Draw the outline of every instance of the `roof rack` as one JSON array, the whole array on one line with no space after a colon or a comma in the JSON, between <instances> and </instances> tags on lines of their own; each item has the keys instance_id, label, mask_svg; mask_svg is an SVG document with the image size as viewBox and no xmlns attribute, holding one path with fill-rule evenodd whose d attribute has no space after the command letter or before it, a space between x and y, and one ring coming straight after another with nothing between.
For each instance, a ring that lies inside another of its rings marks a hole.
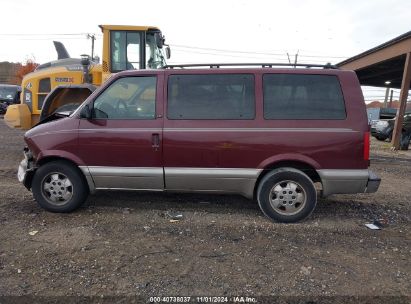
<instances>
[{"instance_id":1,"label":"roof rack","mask_svg":"<svg viewBox=\"0 0 411 304\"><path fill-rule=\"evenodd\" d=\"M210 63L208 64L184 64L170 65L166 65L165 68L172 69L178 68L185 69L183 68L199 67L203 67L216 68L234 66L261 66L262 68L285 67L291 67L298 68L296 67L307 68L315 68L334 69L338 69L338 67L329 63L324 65L316 64L301 64L279 63Z\"/></svg>"}]
</instances>

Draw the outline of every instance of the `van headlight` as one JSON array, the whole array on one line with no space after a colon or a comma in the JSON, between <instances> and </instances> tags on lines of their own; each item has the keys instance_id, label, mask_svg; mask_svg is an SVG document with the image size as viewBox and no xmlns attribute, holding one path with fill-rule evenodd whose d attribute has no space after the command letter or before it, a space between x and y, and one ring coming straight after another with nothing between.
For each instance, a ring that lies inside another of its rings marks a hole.
<instances>
[{"instance_id":1,"label":"van headlight","mask_svg":"<svg viewBox=\"0 0 411 304\"><path fill-rule=\"evenodd\" d=\"M24 147L23 151L24 159L27 161L32 161L33 159L33 155L32 153L27 146L25 147Z\"/></svg>"}]
</instances>

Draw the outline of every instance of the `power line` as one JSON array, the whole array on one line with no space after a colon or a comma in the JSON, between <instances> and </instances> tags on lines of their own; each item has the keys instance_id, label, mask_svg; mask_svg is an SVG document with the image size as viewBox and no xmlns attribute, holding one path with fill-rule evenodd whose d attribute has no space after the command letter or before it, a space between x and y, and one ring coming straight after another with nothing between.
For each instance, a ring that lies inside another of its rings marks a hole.
<instances>
[{"instance_id":1,"label":"power line","mask_svg":"<svg viewBox=\"0 0 411 304\"><path fill-rule=\"evenodd\" d=\"M260 59L262 58L247 56L241 56L229 54L217 53L205 52L193 51L177 50L172 51L175 52L179 53L179 52L191 54L199 54L206 55L219 56L228 57L241 58L256 59ZM286 59L284 58L271 58L274 60L279 60L286 61Z\"/></svg>"},{"instance_id":2,"label":"power line","mask_svg":"<svg viewBox=\"0 0 411 304\"><path fill-rule=\"evenodd\" d=\"M309 50L300 49L300 52L315 54L316 55L309 55L312 56L320 56L318 53L318 49L317 51ZM353 56L351 54L350 56L344 55L337 55L339 56L331 55L332 56L324 55L321 55L322 58L323 57L342 58L348 58Z\"/></svg>"},{"instance_id":3,"label":"power line","mask_svg":"<svg viewBox=\"0 0 411 304\"><path fill-rule=\"evenodd\" d=\"M283 57L274 57L270 56L271 57L267 58L268 56L264 55L266 58L261 57L255 56L249 56L241 55L235 54L237 55L226 53L222 53L208 52L195 50L187 51L189 50L184 50L176 49L178 50L174 50L174 52L179 53L185 53L193 55L203 55L220 56L227 57L240 58L244 58L253 59L257 60L282 61L286 63L288 62L287 59L286 54L280 54L280 56L285 56ZM320 63L322 64L328 60L318 60L306 59L311 63ZM298 55L300 60L301 61L299 62L304 61L304 56ZM255 54L253 53L246 53L249 54Z\"/></svg>"},{"instance_id":4,"label":"power line","mask_svg":"<svg viewBox=\"0 0 411 304\"><path fill-rule=\"evenodd\" d=\"M27 34L17 33L15 34L0 34L0 36L72 36L87 35L87 33L62 33L38 34L33 34L31 33Z\"/></svg>"},{"instance_id":5,"label":"power line","mask_svg":"<svg viewBox=\"0 0 411 304\"><path fill-rule=\"evenodd\" d=\"M208 48L191 46L185 45L171 44L172 47L191 49L201 50L208 51L227 52L232 53L253 54L273 56L278 56L278 55L282 56L287 54L287 52L278 53L272 52L274 53L268 52L263 52L255 51L257 52L249 51L244 51L232 50L224 49ZM304 55L300 54L298 55L302 57L319 58L348 58L347 56L319 55Z\"/></svg>"},{"instance_id":6,"label":"power line","mask_svg":"<svg viewBox=\"0 0 411 304\"><path fill-rule=\"evenodd\" d=\"M229 53L254 55L277 56L286 56L287 52L274 52L244 51L224 49L212 48L199 47L186 45L171 44L172 48L177 48L177 52L179 48L203 51L199 54L204 54L215 55L215 53L209 53L209 51L223 53ZM45 36L53 36L57 37L68 36L86 36L91 34L89 33L30 33L26 34L20 33L16 33L12 34L0 34L0 40L12 39L14 38L20 40L50 40L55 38L42 38ZM319 55L304 55L300 53L298 57L307 58L328 58L326 59L336 58L340 59L343 58L347 58L347 56ZM65 39L76 40L81 40L82 38L77 38L71 37L69 38L63 38ZM94 34L94 37L102 37L102 34ZM32 38L17 38L19 37L34 37ZM1 39L1 37L11 37L7 38Z\"/></svg>"},{"instance_id":7,"label":"power line","mask_svg":"<svg viewBox=\"0 0 411 304\"><path fill-rule=\"evenodd\" d=\"M55 38L0 38L0 40L4 41L9 40L29 41L50 41L55 40L60 38L57 37L53 37ZM88 39L86 37L82 38L78 37L80 38L62 38L62 40L84 40Z\"/></svg>"},{"instance_id":8,"label":"power line","mask_svg":"<svg viewBox=\"0 0 411 304\"><path fill-rule=\"evenodd\" d=\"M0 36L75 36L91 34L86 32L82 32L80 33L11 33L1 34L0 32ZM98 34L95 36L102 36L102 34Z\"/></svg>"},{"instance_id":9,"label":"power line","mask_svg":"<svg viewBox=\"0 0 411 304\"><path fill-rule=\"evenodd\" d=\"M387 88L380 88L382 89L377 89L369 90L363 89L363 92L383 92L384 90L384 94L386 89ZM396 93L396 91L394 90L399 90L401 89L390 89L395 91L393 92Z\"/></svg>"},{"instance_id":10,"label":"power line","mask_svg":"<svg viewBox=\"0 0 411 304\"><path fill-rule=\"evenodd\" d=\"M222 49L208 48L198 47L183 45L179 45L171 44L171 48L172 47L191 49L202 50L206 51L210 51L225 52L233 53L252 54L271 55L285 55L285 51L284 53L268 53L258 52L244 51L232 50Z\"/></svg>"}]
</instances>

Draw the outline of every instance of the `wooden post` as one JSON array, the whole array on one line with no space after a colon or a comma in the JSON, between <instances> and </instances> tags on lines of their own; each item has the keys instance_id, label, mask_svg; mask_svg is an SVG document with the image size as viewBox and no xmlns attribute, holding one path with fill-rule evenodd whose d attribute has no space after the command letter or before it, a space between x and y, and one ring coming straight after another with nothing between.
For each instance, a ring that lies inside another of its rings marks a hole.
<instances>
[{"instance_id":1,"label":"wooden post","mask_svg":"<svg viewBox=\"0 0 411 304\"><path fill-rule=\"evenodd\" d=\"M391 143L394 150L399 150L400 146L400 141L402 130L403 118L406 108L407 100L411 82L411 52L406 53L406 58L402 80L400 95L399 100L400 104L396 118L393 133L392 141Z\"/></svg>"}]
</instances>

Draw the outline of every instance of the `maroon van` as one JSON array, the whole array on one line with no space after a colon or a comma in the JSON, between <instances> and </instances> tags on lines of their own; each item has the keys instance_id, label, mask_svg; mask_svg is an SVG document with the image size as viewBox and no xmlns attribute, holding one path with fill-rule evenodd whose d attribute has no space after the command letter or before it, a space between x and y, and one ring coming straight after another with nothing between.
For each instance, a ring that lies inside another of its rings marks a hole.
<instances>
[{"instance_id":1,"label":"maroon van","mask_svg":"<svg viewBox=\"0 0 411 304\"><path fill-rule=\"evenodd\" d=\"M69 212L79 207L86 199L88 194L100 189L125 189L156 191L233 193L257 200L262 212L271 219L282 222L295 222L308 216L314 210L317 199L316 182L322 196L345 193L368 193L377 191L381 180L369 170L369 129L364 101L359 82L354 72L328 68L222 68L218 66L207 68L172 68L148 71L130 71L118 73L93 94L69 117L54 113L59 119L40 124L25 134L25 158L20 164L18 178L30 190L41 207L54 212Z\"/></svg>"}]
</instances>

